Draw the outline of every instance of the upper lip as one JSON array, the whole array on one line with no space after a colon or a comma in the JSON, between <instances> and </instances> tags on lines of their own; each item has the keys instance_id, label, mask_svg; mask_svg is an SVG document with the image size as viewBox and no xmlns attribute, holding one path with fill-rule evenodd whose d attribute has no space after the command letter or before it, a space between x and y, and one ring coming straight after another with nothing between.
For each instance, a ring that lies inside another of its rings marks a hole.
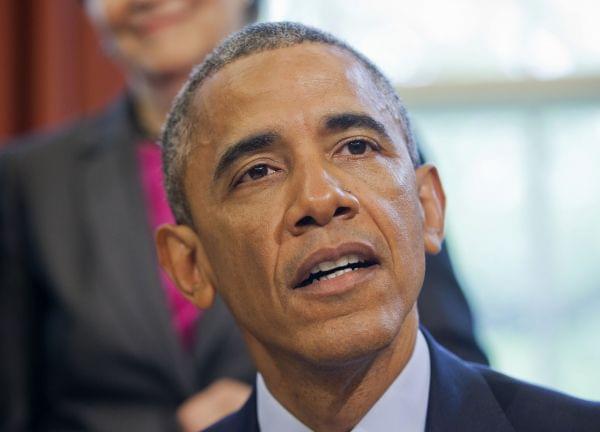
<instances>
[{"instance_id":1,"label":"upper lip","mask_svg":"<svg viewBox=\"0 0 600 432\"><path fill-rule=\"evenodd\" d=\"M297 271L293 282L292 287L297 287L310 276L310 272L316 265L325 261L335 261L344 256L353 254L358 256L365 261L372 261L379 262L378 258L372 246L366 243L358 242L343 243L335 247L325 247L317 250L309 255L301 264Z\"/></svg>"}]
</instances>

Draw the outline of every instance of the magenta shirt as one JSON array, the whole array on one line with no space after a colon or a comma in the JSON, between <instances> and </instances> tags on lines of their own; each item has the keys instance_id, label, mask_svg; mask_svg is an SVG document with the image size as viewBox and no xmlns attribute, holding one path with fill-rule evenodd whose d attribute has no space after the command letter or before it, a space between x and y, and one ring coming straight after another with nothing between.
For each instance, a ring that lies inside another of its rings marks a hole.
<instances>
[{"instance_id":1,"label":"magenta shirt","mask_svg":"<svg viewBox=\"0 0 600 432\"><path fill-rule=\"evenodd\" d=\"M174 223L174 218L167 201L166 195L163 184L163 174L161 166L161 154L159 146L150 140L139 144L137 148L137 158L150 226L153 234L159 226L166 223ZM201 311L183 296L163 269L159 267L160 281L166 294L166 298L172 314L172 322L184 348L190 349L194 341L196 322L201 315Z\"/></svg>"}]
</instances>

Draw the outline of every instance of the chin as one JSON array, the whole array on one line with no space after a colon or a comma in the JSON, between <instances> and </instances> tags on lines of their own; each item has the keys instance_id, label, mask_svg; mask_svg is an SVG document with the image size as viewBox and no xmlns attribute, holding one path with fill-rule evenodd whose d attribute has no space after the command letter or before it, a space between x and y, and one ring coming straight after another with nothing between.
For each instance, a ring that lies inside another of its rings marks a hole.
<instances>
[{"instance_id":1,"label":"chin","mask_svg":"<svg viewBox=\"0 0 600 432\"><path fill-rule=\"evenodd\" d=\"M299 336L305 340L301 354L308 362L320 367L338 367L374 356L392 345L401 329L407 313L396 308L390 311L383 311L363 312L339 318L319 324L319 329L305 329L311 333L305 337Z\"/></svg>"}]
</instances>

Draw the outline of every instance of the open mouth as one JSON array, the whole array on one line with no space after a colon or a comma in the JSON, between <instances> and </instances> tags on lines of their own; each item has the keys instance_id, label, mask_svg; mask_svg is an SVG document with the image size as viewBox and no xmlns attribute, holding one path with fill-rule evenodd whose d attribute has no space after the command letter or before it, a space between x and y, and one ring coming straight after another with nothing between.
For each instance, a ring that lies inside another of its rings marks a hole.
<instances>
[{"instance_id":1,"label":"open mouth","mask_svg":"<svg viewBox=\"0 0 600 432\"><path fill-rule=\"evenodd\" d=\"M334 261L324 261L317 264L310 270L309 275L293 288L302 288L317 282L336 278L346 273L356 271L363 268L367 268L379 264L375 259L368 259L355 254L348 254Z\"/></svg>"}]
</instances>

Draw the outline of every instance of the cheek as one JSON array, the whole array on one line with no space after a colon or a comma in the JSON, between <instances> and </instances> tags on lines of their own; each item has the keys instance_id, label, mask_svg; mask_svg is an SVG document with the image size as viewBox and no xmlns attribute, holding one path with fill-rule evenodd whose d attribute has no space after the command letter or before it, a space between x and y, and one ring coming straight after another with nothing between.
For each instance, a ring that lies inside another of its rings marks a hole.
<instances>
[{"instance_id":1,"label":"cheek","mask_svg":"<svg viewBox=\"0 0 600 432\"><path fill-rule=\"evenodd\" d=\"M361 177L364 208L376 225L386 241L391 254L392 266L397 277L407 281L413 280L417 281L422 280L424 269L424 251L423 224L413 168L397 161L380 158L377 164L371 165Z\"/></svg>"},{"instance_id":2,"label":"cheek","mask_svg":"<svg viewBox=\"0 0 600 432\"><path fill-rule=\"evenodd\" d=\"M373 163L366 165L357 173L356 178L361 183L357 186L363 198L368 200L372 206L383 208L380 212L373 215L400 231L406 234L422 234L422 220L418 194L416 190L416 181L414 169L406 163L398 160L378 157Z\"/></svg>"},{"instance_id":3,"label":"cheek","mask_svg":"<svg viewBox=\"0 0 600 432\"><path fill-rule=\"evenodd\" d=\"M86 10L94 26L98 31L103 43L110 46L116 45L121 34L126 27L128 2L112 0L89 0L86 2Z\"/></svg>"},{"instance_id":4,"label":"cheek","mask_svg":"<svg viewBox=\"0 0 600 432\"><path fill-rule=\"evenodd\" d=\"M251 208L225 208L218 213L227 216L213 220L203 228L203 232L208 233L203 239L207 248L207 253L217 279L218 290L233 303L232 307L237 309L236 305L243 309L244 314L260 312L259 303L268 302L272 294L273 273L277 257L277 245L273 240L273 228L269 225L270 220ZM261 295L257 295L257 290L262 290Z\"/></svg>"},{"instance_id":5,"label":"cheek","mask_svg":"<svg viewBox=\"0 0 600 432\"><path fill-rule=\"evenodd\" d=\"M86 10L90 16L94 23L104 28L111 29L120 28L127 18L128 9L130 6L128 1L118 0L89 0L84 1Z\"/></svg>"},{"instance_id":6,"label":"cheek","mask_svg":"<svg viewBox=\"0 0 600 432\"><path fill-rule=\"evenodd\" d=\"M218 1L214 1L211 10L212 14L209 18L211 22L218 24L222 27L232 31L245 25L246 9L247 2L244 0L220 0Z\"/></svg>"},{"instance_id":7,"label":"cheek","mask_svg":"<svg viewBox=\"0 0 600 432\"><path fill-rule=\"evenodd\" d=\"M136 58L141 57L140 48L141 44L138 38L128 24L127 12L123 6L109 8L108 5L104 10L98 14L94 15L93 20L103 47L107 54L120 63L125 66L137 63Z\"/></svg>"}]
</instances>

